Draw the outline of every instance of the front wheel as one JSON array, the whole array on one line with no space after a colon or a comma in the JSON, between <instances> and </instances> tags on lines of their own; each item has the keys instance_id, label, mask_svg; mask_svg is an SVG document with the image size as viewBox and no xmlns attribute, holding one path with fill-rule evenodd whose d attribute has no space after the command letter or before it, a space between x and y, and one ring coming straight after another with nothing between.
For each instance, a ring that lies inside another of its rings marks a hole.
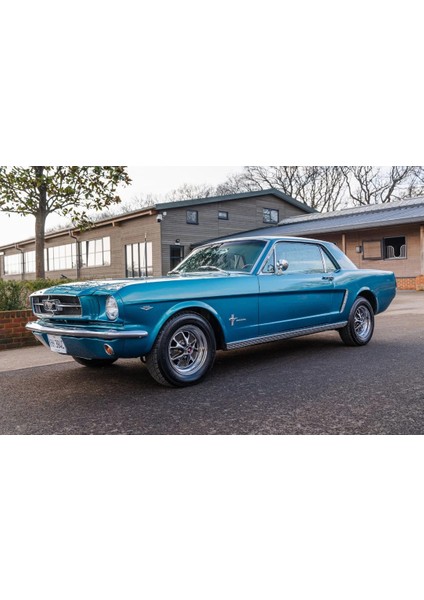
<instances>
[{"instance_id":1,"label":"front wheel","mask_svg":"<svg viewBox=\"0 0 424 600\"><path fill-rule=\"evenodd\" d=\"M348 322L346 326L339 330L340 337L345 344L351 346L359 346L367 344L371 340L374 329L374 313L370 303L364 298L361 297L356 299L351 309Z\"/></svg>"},{"instance_id":2,"label":"front wheel","mask_svg":"<svg viewBox=\"0 0 424 600\"><path fill-rule=\"evenodd\" d=\"M215 335L209 322L200 315L193 313L180 313L168 321L161 330L151 351L146 358L146 365L151 376L159 383L163 385L181 387L196 384L204 378L213 365L216 351Z\"/></svg>"}]
</instances>

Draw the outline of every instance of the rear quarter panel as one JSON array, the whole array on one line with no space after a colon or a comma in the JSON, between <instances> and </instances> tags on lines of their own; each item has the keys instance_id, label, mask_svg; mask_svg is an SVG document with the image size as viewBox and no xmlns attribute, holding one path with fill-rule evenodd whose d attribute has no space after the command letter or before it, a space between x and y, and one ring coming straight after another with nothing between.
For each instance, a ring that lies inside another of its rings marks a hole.
<instances>
[{"instance_id":1,"label":"rear quarter panel","mask_svg":"<svg viewBox=\"0 0 424 600\"><path fill-rule=\"evenodd\" d=\"M396 295L396 282L394 274L388 271L357 269L355 270L342 272L336 280L336 286L346 290L348 296L347 301L342 314L346 318L348 317L351 307L358 296L362 294L366 296L369 293L373 295L375 299L375 314L378 314L386 310Z\"/></svg>"}]
</instances>

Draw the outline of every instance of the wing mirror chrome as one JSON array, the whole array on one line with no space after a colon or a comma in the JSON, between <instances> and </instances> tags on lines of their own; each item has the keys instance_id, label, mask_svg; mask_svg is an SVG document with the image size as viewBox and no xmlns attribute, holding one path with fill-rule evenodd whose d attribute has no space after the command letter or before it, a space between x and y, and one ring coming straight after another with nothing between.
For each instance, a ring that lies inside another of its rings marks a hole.
<instances>
[{"instance_id":1,"label":"wing mirror chrome","mask_svg":"<svg viewBox=\"0 0 424 600\"><path fill-rule=\"evenodd\" d=\"M278 275L282 275L284 271L285 271L288 269L289 265L288 261L284 259L278 260L276 264L277 270L276 274Z\"/></svg>"}]
</instances>

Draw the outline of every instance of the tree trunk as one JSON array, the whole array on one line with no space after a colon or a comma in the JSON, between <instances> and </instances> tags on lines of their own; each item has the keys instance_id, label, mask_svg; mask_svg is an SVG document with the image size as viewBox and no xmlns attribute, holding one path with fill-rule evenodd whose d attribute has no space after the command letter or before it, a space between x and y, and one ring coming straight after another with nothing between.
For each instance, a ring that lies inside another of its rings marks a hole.
<instances>
[{"instance_id":1,"label":"tree trunk","mask_svg":"<svg viewBox=\"0 0 424 600\"><path fill-rule=\"evenodd\" d=\"M43 173L44 167L39 167L35 167L37 183L37 188L39 192L39 208L36 214L35 231L36 253L36 278L44 279L45 277L44 248L45 244L45 224L47 216L47 189L46 184L43 180Z\"/></svg>"}]
</instances>

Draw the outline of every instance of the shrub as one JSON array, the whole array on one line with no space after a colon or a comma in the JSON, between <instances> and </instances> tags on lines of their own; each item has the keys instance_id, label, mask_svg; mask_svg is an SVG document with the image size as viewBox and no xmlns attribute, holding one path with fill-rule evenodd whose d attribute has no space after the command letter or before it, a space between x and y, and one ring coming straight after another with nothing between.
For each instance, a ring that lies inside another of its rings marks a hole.
<instances>
[{"instance_id":1,"label":"shrub","mask_svg":"<svg viewBox=\"0 0 424 600\"><path fill-rule=\"evenodd\" d=\"M62 280L37 279L39 280L23 281L8 281L0 280L0 311L17 310L27 309L30 308L29 295L34 291L55 285L64 283L64 281Z\"/></svg>"}]
</instances>

